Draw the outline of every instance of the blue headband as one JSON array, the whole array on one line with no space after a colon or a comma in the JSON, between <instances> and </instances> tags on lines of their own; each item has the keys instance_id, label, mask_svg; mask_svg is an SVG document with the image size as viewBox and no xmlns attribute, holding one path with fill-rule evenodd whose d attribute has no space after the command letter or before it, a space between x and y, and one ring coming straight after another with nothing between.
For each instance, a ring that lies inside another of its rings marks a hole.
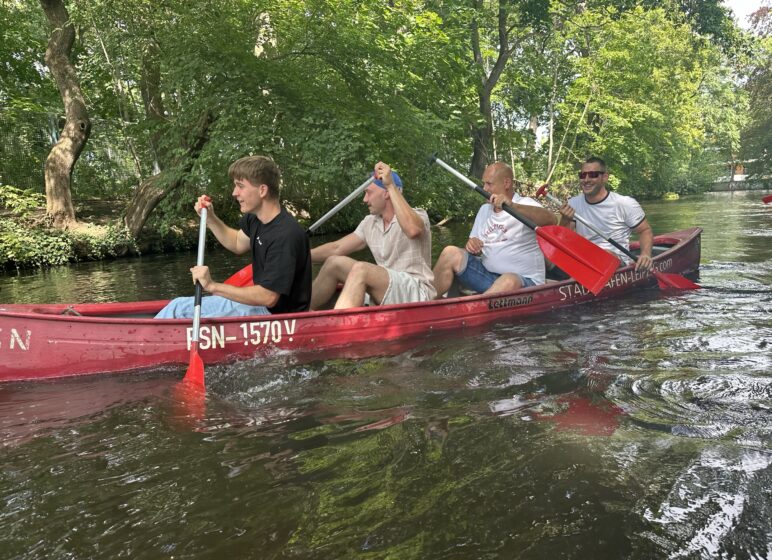
<instances>
[{"instance_id":1,"label":"blue headband","mask_svg":"<svg viewBox=\"0 0 772 560\"><path fill-rule=\"evenodd\" d=\"M393 181L396 187L401 190L403 185L400 177L396 172L392 171L391 173ZM375 179L374 182L377 186L384 189L386 188L382 181L378 179ZM374 172L370 175L374 177Z\"/></svg>"}]
</instances>

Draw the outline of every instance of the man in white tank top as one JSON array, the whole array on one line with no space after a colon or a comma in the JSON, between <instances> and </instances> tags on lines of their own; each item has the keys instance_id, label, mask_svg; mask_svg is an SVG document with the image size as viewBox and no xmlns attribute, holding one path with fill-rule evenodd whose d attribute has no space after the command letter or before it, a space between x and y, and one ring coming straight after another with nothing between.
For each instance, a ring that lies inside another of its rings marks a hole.
<instances>
[{"instance_id":1,"label":"man in white tank top","mask_svg":"<svg viewBox=\"0 0 772 560\"><path fill-rule=\"evenodd\" d=\"M508 204L519 214L528 218L539 226L555 224L555 216L534 200L514 194L514 176L511 168L500 161L488 166L483 174L483 187L491 196L489 202L482 205L478 212L468 240L464 248L449 246L444 248L434 268L434 283L438 298L447 292L455 278L464 286L478 293L497 293L545 283L545 262L534 232L502 209L502 204Z\"/></svg>"},{"instance_id":2,"label":"man in white tank top","mask_svg":"<svg viewBox=\"0 0 772 560\"><path fill-rule=\"evenodd\" d=\"M583 163L579 174L582 193L568 200L560 209L561 216L560 225L569 227L594 243L617 256L627 265L631 260L603 238L573 218L576 213L625 248L629 248L629 238L631 233L636 233L640 243L640 255L635 266L636 270L649 270L652 265L652 256L653 232L640 205L635 199L607 190L608 174L605 162L598 157L590 157Z\"/></svg>"}]
</instances>

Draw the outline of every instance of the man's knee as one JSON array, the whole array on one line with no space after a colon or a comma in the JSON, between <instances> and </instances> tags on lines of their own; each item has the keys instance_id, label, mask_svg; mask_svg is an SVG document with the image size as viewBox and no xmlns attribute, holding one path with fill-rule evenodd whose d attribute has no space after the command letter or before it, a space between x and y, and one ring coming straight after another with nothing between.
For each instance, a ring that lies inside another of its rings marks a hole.
<instances>
[{"instance_id":1,"label":"man's knee","mask_svg":"<svg viewBox=\"0 0 772 560\"><path fill-rule=\"evenodd\" d=\"M194 298L187 296L172 299L163 309L162 308L154 318L176 319L183 318L192 318L194 306Z\"/></svg>"},{"instance_id":2,"label":"man's knee","mask_svg":"<svg viewBox=\"0 0 772 560\"><path fill-rule=\"evenodd\" d=\"M340 280L342 275L346 270L346 258L341 256L332 256L327 258L321 268L319 274L331 275Z\"/></svg>"},{"instance_id":3,"label":"man's knee","mask_svg":"<svg viewBox=\"0 0 772 560\"><path fill-rule=\"evenodd\" d=\"M369 267L374 266L369 263L363 262L358 261L353 264L350 269L346 279L346 283L351 281L365 283L367 278Z\"/></svg>"},{"instance_id":4,"label":"man's knee","mask_svg":"<svg viewBox=\"0 0 772 560\"><path fill-rule=\"evenodd\" d=\"M522 287L522 283L518 274L506 273L500 276L494 283L491 288L492 288L499 292L511 291L516 290Z\"/></svg>"},{"instance_id":5,"label":"man's knee","mask_svg":"<svg viewBox=\"0 0 772 560\"><path fill-rule=\"evenodd\" d=\"M459 272L464 252L464 249L454 246L446 246L442 251L438 260L437 266L451 269L454 272Z\"/></svg>"}]
</instances>

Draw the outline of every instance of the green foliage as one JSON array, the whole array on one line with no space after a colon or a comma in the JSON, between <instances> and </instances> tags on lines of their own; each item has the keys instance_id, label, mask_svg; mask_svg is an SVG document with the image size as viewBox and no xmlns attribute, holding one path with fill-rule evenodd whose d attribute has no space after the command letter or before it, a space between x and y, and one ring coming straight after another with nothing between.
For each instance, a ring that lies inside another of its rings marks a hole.
<instances>
[{"instance_id":1,"label":"green foliage","mask_svg":"<svg viewBox=\"0 0 772 560\"><path fill-rule=\"evenodd\" d=\"M93 123L91 137L75 169L72 191L76 203L90 197L128 202L141 182L162 172L163 187L182 186L164 198L149 219L148 227L174 243L188 243L179 232L194 217L190 207L199 193L212 195L218 215L233 225L238 218L226 172L230 162L249 153L274 156L283 171L283 199L311 224L363 181L378 159L390 163L405 179L407 200L426 209L433 220L472 215L480 204L475 195L448 175L423 163L434 152L461 170L468 169L472 151L470 132L480 124L479 91L482 71L490 70L498 55L498 3L322 0L204 0L197 2L128 0L120 1L67 2L78 33L73 58ZM591 153L606 157L624 192L645 196L704 189L715 178L716 163L735 156L746 114L754 117L743 145L763 155L766 126L763 87L769 60L760 58L747 90L754 108L747 111L735 68L750 41L735 28L718 0L697 4L679 0L607 0L578 3L530 1L500 4L507 12L511 57L492 94L495 158L514 163L517 178L535 183L545 178L566 135L552 183L574 181L574 163ZM43 163L60 126L61 101L42 59L49 29L39 5L27 2L0 3L0 16L9 23L0 30L0 157L4 181L43 192ZM350 230L366 212L361 202L354 202L322 228L326 232ZM483 61L471 60L470 28L473 19L479 24ZM81 239L75 247L89 255L110 255L109 245L92 248ZM212 116L200 150L192 148L204 116ZM115 248L124 243L116 231ZM580 118L589 97L589 111Z\"/></svg>"},{"instance_id":2,"label":"green foliage","mask_svg":"<svg viewBox=\"0 0 772 560\"><path fill-rule=\"evenodd\" d=\"M121 256L129 252L136 254L138 250L135 240L124 226L111 225L93 232L85 231L77 231L70 234L71 241L75 249L73 257L77 260L99 260Z\"/></svg>"},{"instance_id":3,"label":"green foliage","mask_svg":"<svg viewBox=\"0 0 772 560\"><path fill-rule=\"evenodd\" d=\"M5 218L0 218L0 268L32 268L53 266L65 264L73 260L73 247L71 238L61 231L30 228L24 224Z\"/></svg>"},{"instance_id":4,"label":"green foliage","mask_svg":"<svg viewBox=\"0 0 772 560\"><path fill-rule=\"evenodd\" d=\"M44 220L38 218L44 214L45 198L37 193L7 185L0 185L0 208L4 208L6 212L0 212L0 268L29 268L55 266L79 260L96 260L123 255L128 251L138 252L135 241L123 226L112 226L65 231L48 228Z\"/></svg>"},{"instance_id":5,"label":"green foliage","mask_svg":"<svg viewBox=\"0 0 772 560\"><path fill-rule=\"evenodd\" d=\"M729 88L721 87L729 82L719 79L716 69L721 59L714 48L694 41L690 27L673 23L662 10L645 11L639 8L614 19L604 14L587 12L575 21L576 28L567 29L571 36L587 36L586 55L576 58L575 65L578 76L569 88L560 110L577 122L584 103L590 97L588 116L578 125L577 160L593 154L604 157L621 182L620 191L646 197L658 196L666 191L683 191L696 186L688 180L694 173L693 162L704 163L698 156L711 146L705 108L713 106L726 119L728 110L742 111ZM712 128L736 129L738 124L725 119ZM725 143L727 134L720 136Z\"/></svg>"},{"instance_id":6,"label":"green foliage","mask_svg":"<svg viewBox=\"0 0 772 560\"><path fill-rule=\"evenodd\" d=\"M749 121L742 135L742 155L748 166L750 175L756 180L764 181L768 185L772 184L772 113L772 9L768 7L759 10L754 21L754 30L758 35L755 52L749 63L749 78L745 87L749 100Z\"/></svg>"},{"instance_id":7,"label":"green foliage","mask_svg":"<svg viewBox=\"0 0 772 560\"><path fill-rule=\"evenodd\" d=\"M0 205L10 212L21 218L25 219L29 218L34 211L39 209L45 205L45 197L28 189L24 190L8 185L4 185L0 184Z\"/></svg>"}]
</instances>

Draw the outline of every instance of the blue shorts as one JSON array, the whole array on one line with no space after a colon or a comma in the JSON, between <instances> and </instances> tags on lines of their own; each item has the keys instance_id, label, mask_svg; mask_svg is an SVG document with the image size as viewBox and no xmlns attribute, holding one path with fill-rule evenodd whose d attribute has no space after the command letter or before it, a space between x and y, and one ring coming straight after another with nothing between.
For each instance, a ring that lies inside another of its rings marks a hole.
<instances>
[{"instance_id":1,"label":"blue shorts","mask_svg":"<svg viewBox=\"0 0 772 560\"><path fill-rule=\"evenodd\" d=\"M270 313L266 307L262 306L251 306L239 303L220 296L202 296L201 311L201 317L227 317L242 316L265 315ZM170 301L155 317L156 319L183 318L192 318L194 313L194 297L180 297Z\"/></svg>"},{"instance_id":2,"label":"blue shorts","mask_svg":"<svg viewBox=\"0 0 772 560\"><path fill-rule=\"evenodd\" d=\"M485 293L501 274L488 271L483 265L480 257L465 252L465 263L463 263L462 269L455 277L467 288L479 293ZM512 273L520 278L522 287L528 287L537 285L532 280L516 273Z\"/></svg>"}]
</instances>

